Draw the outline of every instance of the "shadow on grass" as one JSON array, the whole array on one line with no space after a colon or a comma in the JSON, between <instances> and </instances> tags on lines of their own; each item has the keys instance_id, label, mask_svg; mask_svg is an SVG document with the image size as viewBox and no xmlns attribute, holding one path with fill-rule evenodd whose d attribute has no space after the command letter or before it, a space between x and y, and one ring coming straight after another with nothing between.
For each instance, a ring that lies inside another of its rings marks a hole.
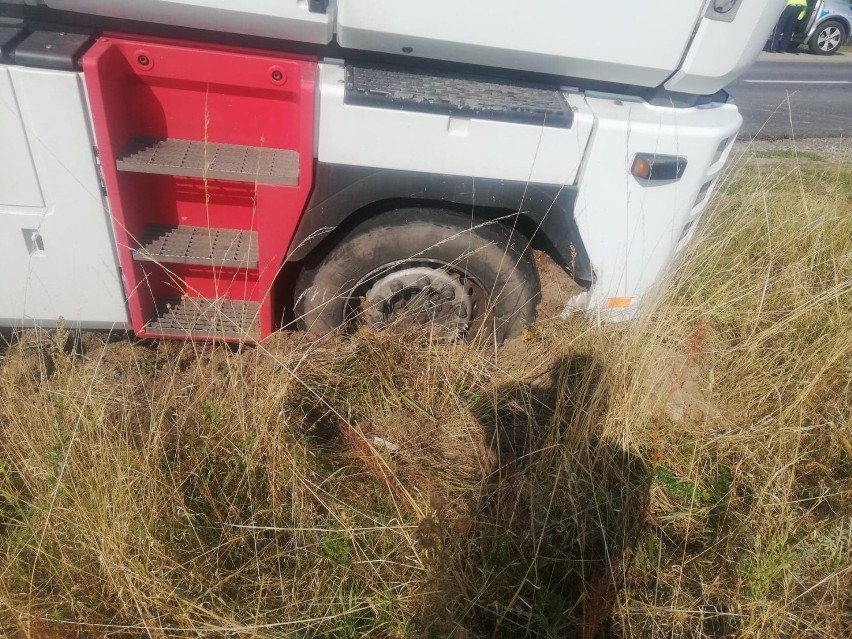
<instances>
[{"instance_id":1,"label":"shadow on grass","mask_svg":"<svg viewBox=\"0 0 852 639\"><path fill-rule=\"evenodd\" d=\"M585 639L609 636L609 616L640 533L649 498L650 470L645 461L602 438L598 425L607 408L607 390L601 379L601 365L589 356L576 356L556 361L546 385L515 384L499 387L472 408L489 444L492 469L477 497L471 499L468 518L454 522L432 564L434 592L424 609L422 623L427 636L500 637L581 637ZM435 518L442 517L439 503Z\"/></svg>"}]
</instances>

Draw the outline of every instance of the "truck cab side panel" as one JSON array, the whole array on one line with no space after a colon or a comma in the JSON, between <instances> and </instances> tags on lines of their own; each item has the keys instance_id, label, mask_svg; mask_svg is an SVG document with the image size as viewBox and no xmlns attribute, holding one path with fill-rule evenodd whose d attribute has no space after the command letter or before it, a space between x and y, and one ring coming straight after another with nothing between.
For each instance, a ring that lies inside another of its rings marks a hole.
<instances>
[{"instance_id":1,"label":"truck cab side panel","mask_svg":"<svg viewBox=\"0 0 852 639\"><path fill-rule=\"evenodd\" d=\"M84 80L80 73L0 65L0 223L0 326L51 326L62 320L68 326L127 327L128 320L108 208L98 179Z\"/></svg>"}]
</instances>

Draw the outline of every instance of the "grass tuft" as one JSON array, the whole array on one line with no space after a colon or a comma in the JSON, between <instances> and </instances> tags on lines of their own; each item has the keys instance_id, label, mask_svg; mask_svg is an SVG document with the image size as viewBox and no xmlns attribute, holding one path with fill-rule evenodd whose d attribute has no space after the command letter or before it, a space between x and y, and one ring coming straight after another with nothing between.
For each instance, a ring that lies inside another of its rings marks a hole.
<instances>
[{"instance_id":1,"label":"grass tuft","mask_svg":"<svg viewBox=\"0 0 852 639\"><path fill-rule=\"evenodd\" d=\"M349 341L280 333L254 349L237 350L221 345L135 342L102 334L27 331L14 336L0 366L0 632L11 637L569 637L848 637L852 619L852 167L798 154L798 161L768 162L744 158L724 186L652 313L630 325L546 321L497 353L405 335L359 333Z\"/></svg>"}]
</instances>

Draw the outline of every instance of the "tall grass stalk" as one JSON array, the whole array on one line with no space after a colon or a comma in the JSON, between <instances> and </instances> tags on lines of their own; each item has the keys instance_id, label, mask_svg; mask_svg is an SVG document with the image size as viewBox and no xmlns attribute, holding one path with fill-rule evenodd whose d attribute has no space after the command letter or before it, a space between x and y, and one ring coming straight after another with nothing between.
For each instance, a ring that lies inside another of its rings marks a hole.
<instances>
[{"instance_id":1,"label":"tall grass stalk","mask_svg":"<svg viewBox=\"0 0 852 639\"><path fill-rule=\"evenodd\" d=\"M852 166L746 157L705 216L700 232L649 315L628 325L601 325L585 319L540 322L497 354L461 344L435 344L417 335L359 333L347 341L281 333L251 350L189 343L131 342L123 336L30 331L15 336L0 364L0 631L11 637L601 637L845 637L852 627Z\"/></svg>"}]
</instances>

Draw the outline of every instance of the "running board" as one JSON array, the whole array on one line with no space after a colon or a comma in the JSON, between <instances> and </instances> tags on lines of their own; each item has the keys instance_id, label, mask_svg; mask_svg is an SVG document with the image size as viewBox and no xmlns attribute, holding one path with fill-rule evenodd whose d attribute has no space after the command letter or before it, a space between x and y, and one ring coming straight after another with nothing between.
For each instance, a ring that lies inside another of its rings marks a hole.
<instances>
[{"instance_id":1,"label":"running board","mask_svg":"<svg viewBox=\"0 0 852 639\"><path fill-rule=\"evenodd\" d=\"M153 336L202 339L211 338L246 341L257 341L259 337L258 319L260 311L260 303L237 300L193 298L186 297L182 299L170 300L161 300L157 302L156 316L147 323L144 328L146 336Z\"/></svg>"},{"instance_id":2,"label":"running board","mask_svg":"<svg viewBox=\"0 0 852 639\"><path fill-rule=\"evenodd\" d=\"M258 268L258 240L256 232L241 230L184 226L152 226L147 229L139 247L133 250L133 260L161 263L230 267L253 269Z\"/></svg>"},{"instance_id":3,"label":"running board","mask_svg":"<svg viewBox=\"0 0 852 639\"><path fill-rule=\"evenodd\" d=\"M279 186L296 186L299 182L299 152L290 150L176 139L164 139L140 137L133 140L115 162L119 171L227 180Z\"/></svg>"}]
</instances>

